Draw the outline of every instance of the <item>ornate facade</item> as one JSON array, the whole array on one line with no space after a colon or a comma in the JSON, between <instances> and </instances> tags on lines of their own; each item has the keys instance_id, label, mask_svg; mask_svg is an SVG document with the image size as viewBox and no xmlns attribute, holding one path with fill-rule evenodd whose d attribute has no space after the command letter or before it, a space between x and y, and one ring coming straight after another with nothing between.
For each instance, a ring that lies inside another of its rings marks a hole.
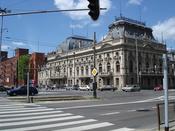
<instances>
[{"instance_id":1,"label":"ornate facade","mask_svg":"<svg viewBox=\"0 0 175 131\"><path fill-rule=\"evenodd\" d=\"M162 69L163 65L162 60L162 54L166 52L166 45L163 44L155 40L152 33L152 29L148 27L144 23L123 17L119 17L109 26L109 30L106 37L95 46L95 52L96 68L98 72L97 79L97 87L105 85L111 85L120 90L124 86L128 84L139 84L141 88L152 89L155 85L163 83L163 76ZM82 37L69 37L66 41L61 44L57 50L47 55L47 62L45 66L40 69L42 70L38 73L39 77L39 85L53 84L57 84L57 86L68 85L83 85L92 83L93 76L92 76L91 72L94 67L93 41Z\"/></svg>"}]
</instances>

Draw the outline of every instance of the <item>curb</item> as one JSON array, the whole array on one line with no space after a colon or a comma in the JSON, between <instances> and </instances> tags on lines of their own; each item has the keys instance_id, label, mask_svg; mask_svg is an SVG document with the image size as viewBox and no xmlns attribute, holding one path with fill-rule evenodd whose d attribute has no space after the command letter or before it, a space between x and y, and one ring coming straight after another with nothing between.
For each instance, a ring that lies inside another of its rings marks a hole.
<instances>
[{"instance_id":1,"label":"curb","mask_svg":"<svg viewBox=\"0 0 175 131\"><path fill-rule=\"evenodd\" d=\"M92 100L95 98L88 96L30 96L29 99L30 97L30 101L31 103L45 101L64 101L79 100ZM27 97L25 96L19 96L21 97L17 96L18 97L14 96L16 97L12 96L14 97L6 97L10 100L22 102L26 102Z\"/></svg>"}]
</instances>

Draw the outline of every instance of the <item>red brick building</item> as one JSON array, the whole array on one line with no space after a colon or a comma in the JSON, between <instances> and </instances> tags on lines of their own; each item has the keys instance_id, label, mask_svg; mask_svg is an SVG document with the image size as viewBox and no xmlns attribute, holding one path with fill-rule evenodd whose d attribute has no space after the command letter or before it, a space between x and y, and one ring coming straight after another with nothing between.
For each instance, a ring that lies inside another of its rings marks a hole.
<instances>
[{"instance_id":1,"label":"red brick building","mask_svg":"<svg viewBox=\"0 0 175 131\"><path fill-rule=\"evenodd\" d=\"M31 54L30 57L30 63L29 61L30 65L30 69L31 67L30 72L30 80L32 84L37 85L38 83L38 70L40 67L40 66L44 64L45 60L44 54L42 53L35 52Z\"/></svg>"},{"instance_id":2,"label":"red brick building","mask_svg":"<svg viewBox=\"0 0 175 131\"><path fill-rule=\"evenodd\" d=\"M17 67L18 63L17 60L18 60L20 56L29 54L29 50L27 49L25 49L19 48L15 50L15 56L10 58L7 58L7 52L3 51L2 52L2 61L0 63L0 85L11 86L20 85L24 84L24 82L23 80L19 80L17 76L17 72L18 68ZM44 53L35 53L37 52L33 53L30 56L29 64L32 69L30 71L30 80L34 81L35 86L36 85L38 80L37 74L38 72L37 68L43 64L45 60L45 56Z\"/></svg>"}]
</instances>

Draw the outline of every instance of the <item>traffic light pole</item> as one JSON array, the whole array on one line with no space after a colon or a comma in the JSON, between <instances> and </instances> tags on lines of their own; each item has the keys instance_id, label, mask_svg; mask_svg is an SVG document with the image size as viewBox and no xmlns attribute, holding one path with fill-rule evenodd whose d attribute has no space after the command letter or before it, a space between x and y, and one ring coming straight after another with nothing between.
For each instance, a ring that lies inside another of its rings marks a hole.
<instances>
[{"instance_id":1,"label":"traffic light pole","mask_svg":"<svg viewBox=\"0 0 175 131\"><path fill-rule=\"evenodd\" d=\"M93 48L94 60L93 58L94 65L94 69L96 66L96 47L95 49L96 41L96 32L94 32L94 39L93 44ZM94 75L93 82L93 97L96 98L97 98L97 90L96 92L97 88L96 75Z\"/></svg>"},{"instance_id":2,"label":"traffic light pole","mask_svg":"<svg viewBox=\"0 0 175 131\"><path fill-rule=\"evenodd\" d=\"M164 76L163 81L164 95L164 104L165 108L164 106L165 110L164 109L165 113L164 111L165 115L163 116L165 116L164 120L165 118L165 131L169 131L169 123L168 118L169 120L168 115L168 76L167 67L168 69L167 64L167 54L163 54L163 66Z\"/></svg>"}]
</instances>

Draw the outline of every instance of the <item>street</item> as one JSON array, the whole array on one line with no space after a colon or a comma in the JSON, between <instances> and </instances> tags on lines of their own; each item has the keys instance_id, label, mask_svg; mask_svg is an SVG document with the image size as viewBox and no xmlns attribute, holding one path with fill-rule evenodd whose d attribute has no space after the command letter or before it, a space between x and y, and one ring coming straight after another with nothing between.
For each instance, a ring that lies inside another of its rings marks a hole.
<instances>
[{"instance_id":1,"label":"street","mask_svg":"<svg viewBox=\"0 0 175 131\"><path fill-rule=\"evenodd\" d=\"M156 129L157 125L156 103L162 102L163 98L163 92L159 91L155 92L153 91L144 90L140 92L129 92L109 91L97 92L99 99L71 101L49 101L34 103L24 103L14 102L7 100L5 94L1 94L1 99L0 126L0 130L11 130L15 131L26 130L40 130L44 131L53 130L65 131L72 130L84 130L107 131L132 131L136 130L138 131ZM57 91L52 94L66 95L70 94L83 95L91 95L93 92L83 91ZM169 99L174 101L175 97L175 91L171 90L169 93ZM40 95L46 95L46 92L40 92ZM51 92L47 94L51 94Z\"/></svg>"}]
</instances>

